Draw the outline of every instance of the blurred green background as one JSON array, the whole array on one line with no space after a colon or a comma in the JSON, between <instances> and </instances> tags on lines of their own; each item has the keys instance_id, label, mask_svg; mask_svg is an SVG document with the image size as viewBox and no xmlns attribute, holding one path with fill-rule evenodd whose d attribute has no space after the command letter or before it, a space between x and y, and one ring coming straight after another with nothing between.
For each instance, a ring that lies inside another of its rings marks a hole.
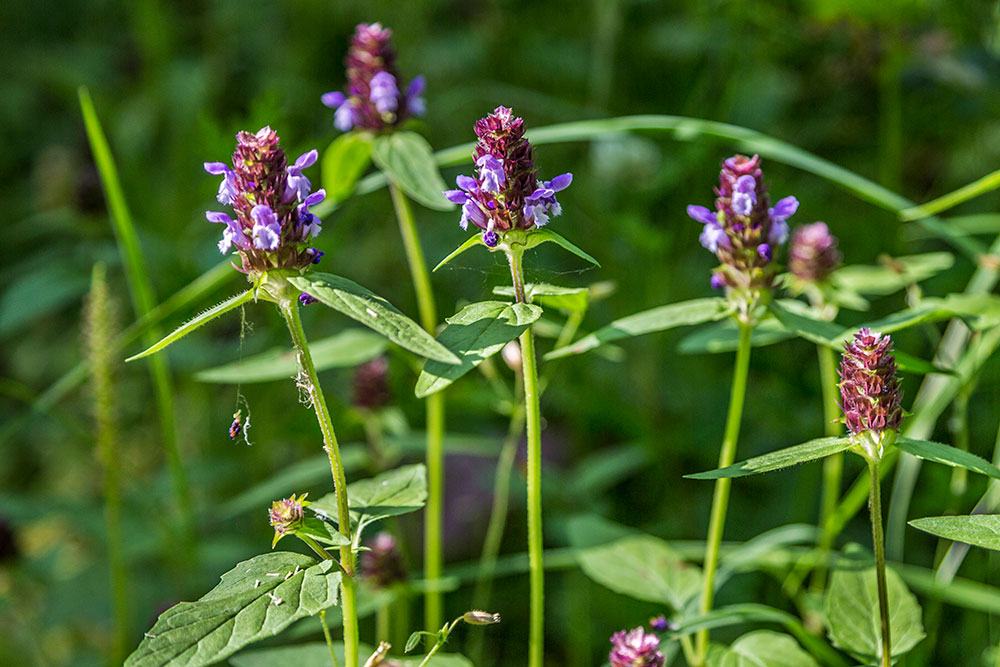
<instances>
[{"instance_id":1,"label":"blurred green background","mask_svg":"<svg viewBox=\"0 0 1000 667\"><path fill-rule=\"evenodd\" d=\"M121 328L134 321L122 268L79 112L77 86L88 85L115 155L159 302L219 262L218 228L205 222L203 211L216 208L217 179L202 172L202 161L229 160L237 130L274 126L290 154L326 146L337 134L319 95L344 86L342 59L355 23L377 20L393 29L402 76L426 75L428 112L419 129L437 149L472 140L471 124L499 104L512 106L530 128L572 120L640 113L682 114L743 125L790 142L923 202L992 171L1000 161L1000 34L996 2L825 0L770 2L592 0L570 3L443 1L403 2L34 0L0 5L1 202L5 213L0 298L0 529L0 664L88 665L105 663L112 632L101 486L88 392L78 388L48 412L31 414L27 406L82 358L81 306L95 261L107 262ZM236 561L267 550L271 538L264 511L270 499L295 491L326 492L324 483L280 489L248 508L225 504L280 470L321 453L319 435L291 380L242 386L253 415L252 448L226 437L238 393L233 385L196 382L193 373L288 341L278 314L263 305L245 309L250 328L242 342L239 317L222 319L170 349L178 438L196 509L200 547L195 555L182 550L148 371L141 362L115 369L134 645L166 605L201 595ZM680 476L714 465L728 398L731 354L683 356L675 350L682 331L628 340L619 363L592 355L565 360L544 399L548 547L566 546L565 519L591 512L668 539L703 539L712 487ZM545 247L531 257L528 278L572 286L614 280L618 291L588 312L585 329L648 307L709 294L708 276L715 259L701 248L684 205L710 203L719 161L733 151L723 141L684 142L646 133L538 149L540 174L575 173L554 228L600 259L603 269L586 268L574 257ZM800 340L754 351L740 458L820 435L823 429L814 347ZM327 270L352 277L415 316L415 302L389 199L383 190L350 200L327 218L319 243ZM809 173L764 161L773 196L796 195L802 204L793 222L827 221L849 263L875 263L878 257L949 248ZM550 574L547 626L550 665L600 664L611 632L643 623L657 608L618 597L571 570ZM782 524L816 520L819 465L736 483L726 539L743 540ZM450 563L476 558L482 541L492 480L492 456L450 456L446 554ZM945 606L946 632L928 638L906 664L979 665L981 649L1000 640L996 619L984 614ZM434 276L440 313L448 314L510 278L498 257L470 252ZM486 437L495 452L507 426L487 381L470 374L449 393L449 431ZM527 617L527 578L503 578L493 605L505 622L486 631L487 655L498 664L521 665ZM927 468L910 510L913 517L968 510L986 484L972 479L963 496L949 495L950 471ZM988 365L969 406L972 450L989 458L1000 412L996 364ZM413 375L395 355L391 363L396 406L387 418L414 429L407 458L419 461L423 408L412 396ZM464 239L455 214L416 209L428 262L435 263ZM323 374L343 443L362 441L363 425L351 408L351 370ZM749 575L735 579L719 600L782 602L773 580ZM959 255L953 268L923 285L932 296L963 288L973 266ZM522 482L517 475L504 552L523 552ZM354 324L318 305L303 315L312 339ZM902 349L930 358L940 328L927 326L899 335ZM165 329L242 288L235 270L226 285L167 319ZM991 557L974 549L959 575L1000 585ZM906 562L931 567L936 540L908 530ZM633 463L594 488L573 481L629 451ZM469 585L446 596L449 617L468 609ZM962 206L960 213L993 212L1000 200L994 193ZM873 313L893 312L906 305L899 294L874 302ZM418 524L407 523L413 567L419 570ZM864 516L841 538L868 543ZM934 438L951 442L946 412ZM903 389L911 399L920 378L906 376ZM845 312L845 324L865 317Z\"/></svg>"}]
</instances>

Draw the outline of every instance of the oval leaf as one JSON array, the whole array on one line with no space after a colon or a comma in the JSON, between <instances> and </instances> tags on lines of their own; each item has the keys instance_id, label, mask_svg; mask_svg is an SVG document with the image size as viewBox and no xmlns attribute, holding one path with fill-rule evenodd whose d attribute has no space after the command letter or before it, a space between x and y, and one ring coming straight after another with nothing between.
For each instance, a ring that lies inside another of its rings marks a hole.
<instances>
[{"instance_id":1,"label":"oval leaf","mask_svg":"<svg viewBox=\"0 0 1000 667\"><path fill-rule=\"evenodd\" d=\"M527 236L527 240L526 245L528 249L547 242L553 242L575 255L599 267L601 266L597 260L561 235L546 228L540 229L535 228Z\"/></svg>"},{"instance_id":2,"label":"oval leaf","mask_svg":"<svg viewBox=\"0 0 1000 667\"><path fill-rule=\"evenodd\" d=\"M831 274L830 279L835 286L860 294L875 295L887 295L892 294L912 284L921 282L951 267L954 263L954 256L946 252L934 252L900 257L883 257L880 265L854 265L842 267Z\"/></svg>"},{"instance_id":3,"label":"oval leaf","mask_svg":"<svg viewBox=\"0 0 1000 667\"><path fill-rule=\"evenodd\" d=\"M931 517L909 521L910 525L918 529L943 538L989 549L1000 551L1000 515L973 515L969 516L951 516Z\"/></svg>"},{"instance_id":4,"label":"oval leaf","mask_svg":"<svg viewBox=\"0 0 1000 667\"><path fill-rule=\"evenodd\" d=\"M248 290L232 297L203 312L179 327L174 331L144 351L127 359L126 362L130 362L158 352L200 327L223 314L240 306L253 299L253 290Z\"/></svg>"},{"instance_id":5,"label":"oval leaf","mask_svg":"<svg viewBox=\"0 0 1000 667\"><path fill-rule=\"evenodd\" d=\"M533 304L486 301L469 305L447 320L448 324L439 336L438 341L458 355L463 362L459 365L443 364L433 360L426 362L416 384L416 396L421 398L441 390L474 368L487 358L500 351L505 344L519 335L541 316L542 308Z\"/></svg>"},{"instance_id":6,"label":"oval leaf","mask_svg":"<svg viewBox=\"0 0 1000 667\"><path fill-rule=\"evenodd\" d=\"M328 273L318 272L289 278L289 282L302 291L307 292L325 305L341 312L381 334L389 340L418 355L449 363L459 364L461 359L435 340L418 324L403 314L386 300L367 289L348 279Z\"/></svg>"},{"instance_id":7,"label":"oval leaf","mask_svg":"<svg viewBox=\"0 0 1000 667\"><path fill-rule=\"evenodd\" d=\"M725 651L717 654L707 663L712 667L819 667L819 663L810 655L804 651L791 636L768 630L759 630L741 636Z\"/></svg>"},{"instance_id":8,"label":"oval leaf","mask_svg":"<svg viewBox=\"0 0 1000 667\"><path fill-rule=\"evenodd\" d=\"M720 320L730 315L733 311L733 306L724 299L715 297L692 300L660 307L621 318L568 346L549 352L544 358L548 360L585 352L612 341L653 332L662 331L681 326L685 326Z\"/></svg>"},{"instance_id":9,"label":"oval leaf","mask_svg":"<svg viewBox=\"0 0 1000 667\"><path fill-rule=\"evenodd\" d=\"M536 284L527 283L524 288L530 302L536 302L545 307L570 312L582 312L587 309L590 292L588 288L571 288L542 283ZM493 287L493 293L499 296L514 298L514 290L512 286L502 285Z\"/></svg>"},{"instance_id":10,"label":"oval leaf","mask_svg":"<svg viewBox=\"0 0 1000 667\"><path fill-rule=\"evenodd\" d=\"M179 603L162 614L135 651L125 662L126 667L198 666L211 664L224 659L247 644L278 634L294 621L317 613L336 604L341 575L334 561L317 562L308 556L287 552L275 552L261 555L240 563L221 577L220 583L198 601Z\"/></svg>"},{"instance_id":11,"label":"oval leaf","mask_svg":"<svg viewBox=\"0 0 1000 667\"><path fill-rule=\"evenodd\" d=\"M444 197L443 192L447 187L441 177L433 156L431 147L422 136L410 131L402 131L379 136L374 139L372 154L372 158L378 167L411 198L429 208L445 211L453 209L454 205Z\"/></svg>"},{"instance_id":12,"label":"oval leaf","mask_svg":"<svg viewBox=\"0 0 1000 667\"><path fill-rule=\"evenodd\" d=\"M899 436L896 440L895 445L906 452L925 460L940 463L954 467L963 468L995 478L1000 480L1000 470L995 465L976 455L960 449L939 443Z\"/></svg>"},{"instance_id":13,"label":"oval leaf","mask_svg":"<svg viewBox=\"0 0 1000 667\"><path fill-rule=\"evenodd\" d=\"M427 493L426 468L422 463L402 467L383 473L373 478L360 480L348 485L348 501L352 519L362 525L384 518L416 511L422 508L426 502ZM330 493L310 504L309 509L324 520L336 523L338 514L335 493Z\"/></svg>"},{"instance_id":14,"label":"oval leaf","mask_svg":"<svg viewBox=\"0 0 1000 667\"><path fill-rule=\"evenodd\" d=\"M372 137L369 133L351 132L342 135L333 141L323 153L321 165L322 181L329 201L333 204L337 204L349 198L353 193L358 180L371 162L372 148Z\"/></svg>"},{"instance_id":15,"label":"oval leaf","mask_svg":"<svg viewBox=\"0 0 1000 667\"><path fill-rule=\"evenodd\" d=\"M849 437L825 437L812 440L804 443L739 462L728 467L684 476L691 479L713 479L743 477L777 470L826 457L849 449L853 443Z\"/></svg>"}]
</instances>

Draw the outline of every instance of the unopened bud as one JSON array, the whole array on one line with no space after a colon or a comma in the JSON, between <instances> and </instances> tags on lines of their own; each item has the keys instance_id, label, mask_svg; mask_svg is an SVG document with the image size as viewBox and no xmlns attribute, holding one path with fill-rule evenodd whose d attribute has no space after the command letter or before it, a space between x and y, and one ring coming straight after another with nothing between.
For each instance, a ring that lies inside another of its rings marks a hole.
<instances>
[{"instance_id":1,"label":"unopened bud","mask_svg":"<svg viewBox=\"0 0 1000 667\"><path fill-rule=\"evenodd\" d=\"M478 625L482 626L496 624L501 622L501 618L499 613L492 613L479 610L470 610L463 615L464 622L473 625Z\"/></svg>"},{"instance_id":2,"label":"unopened bud","mask_svg":"<svg viewBox=\"0 0 1000 667\"><path fill-rule=\"evenodd\" d=\"M287 498L273 502L269 512L270 523L275 531L272 546L287 534L294 533L302 527L304 514L303 508L311 503L305 500L308 494L304 494L297 498L295 494Z\"/></svg>"}]
</instances>

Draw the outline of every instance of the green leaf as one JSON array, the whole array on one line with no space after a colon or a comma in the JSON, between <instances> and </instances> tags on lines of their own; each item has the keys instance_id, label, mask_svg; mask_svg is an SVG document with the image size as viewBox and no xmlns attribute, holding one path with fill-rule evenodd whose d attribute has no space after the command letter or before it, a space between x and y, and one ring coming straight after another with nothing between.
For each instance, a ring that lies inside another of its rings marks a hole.
<instances>
[{"instance_id":1,"label":"green leaf","mask_svg":"<svg viewBox=\"0 0 1000 667\"><path fill-rule=\"evenodd\" d=\"M664 541L648 535L632 535L603 545L577 550L576 557L583 572L592 579L613 591L641 600L670 605L675 610L681 609L685 603L700 592L702 578L700 569L683 561L679 555Z\"/></svg>"},{"instance_id":2,"label":"green leaf","mask_svg":"<svg viewBox=\"0 0 1000 667\"><path fill-rule=\"evenodd\" d=\"M597 260L564 237L557 233L546 228L538 229L536 229L527 234L526 247L530 249L543 243L549 242L553 242L573 254L599 267L601 266Z\"/></svg>"},{"instance_id":3,"label":"green leaf","mask_svg":"<svg viewBox=\"0 0 1000 667\"><path fill-rule=\"evenodd\" d=\"M244 561L222 576L220 584L196 602L182 602L165 611L124 665L128 667L195 666L212 664L224 659L247 644L278 634L294 621L309 616L336 604L341 575L334 561L317 562L306 556L288 552L272 552Z\"/></svg>"},{"instance_id":4,"label":"green leaf","mask_svg":"<svg viewBox=\"0 0 1000 667\"><path fill-rule=\"evenodd\" d=\"M712 667L819 667L819 663L809 654L805 652L793 638L784 634L767 630L758 630L741 636L726 650L708 663Z\"/></svg>"},{"instance_id":5,"label":"green leaf","mask_svg":"<svg viewBox=\"0 0 1000 667\"><path fill-rule=\"evenodd\" d=\"M882 257L880 265L858 265L844 266L832 273L829 279L837 287L861 294L874 295L887 295L892 294L912 284L921 282L951 267L954 263L954 256L946 252L933 252L922 254L898 257Z\"/></svg>"},{"instance_id":6,"label":"green leaf","mask_svg":"<svg viewBox=\"0 0 1000 667\"><path fill-rule=\"evenodd\" d=\"M1000 480L1000 469L983 458L969 452L950 446L935 442L921 440L900 436L895 441L896 446L902 450L921 459L944 464L953 467L963 468L995 478Z\"/></svg>"},{"instance_id":7,"label":"green leaf","mask_svg":"<svg viewBox=\"0 0 1000 667\"><path fill-rule=\"evenodd\" d=\"M943 368L931 362L913 356L900 350L894 350L893 354L896 360L899 370L920 375L934 374L951 375L957 375L954 370Z\"/></svg>"},{"instance_id":8,"label":"green leaf","mask_svg":"<svg viewBox=\"0 0 1000 667\"><path fill-rule=\"evenodd\" d=\"M918 529L943 538L989 549L1000 551L1000 515L977 514L968 516L949 516L931 517L913 520L908 523Z\"/></svg>"},{"instance_id":9,"label":"green leaf","mask_svg":"<svg viewBox=\"0 0 1000 667\"><path fill-rule=\"evenodd\" d=\"M325 305L341 312L381 334L389 340L418 355L449 363L459 364L461 359L435 340L418 324L403 314L386 300L367 289L348 279L328 273L317 272L288 278L289 282L303 292L307 292Z\"/></svg>"},{"instance_id":10,"label":"green leaf","mask_svg":"<svg viewBox=\"0 0 1000 667\"><path fill-rule=\"evenodd\" d=\"M196 373L194 378L203 382L238 384L280 380L295 376L298 370L298 363L293 350L282 347L276 347L262 353ZM368 361L382 354L388 346L384 337L365 330L355 329L346 329L337 334L310 342L310 351L317 370L321 371L332 368L353 367Z\"/></svg>"},{"instance_id":11,"label":"green leaf","mask_svg":"<svg viewBox=\"0 0 1000 667\"><path fill-rule=\"evenodd\" d=\"M900 212L900 219L904 221L910 221L934 215L954 207L959 204L1000 187L1000 170L996 170L954 191L921 205L906 209Z\"/></svg>"},{"instance_id":12,"label":"green leaf","mask_svg":"<svg viewBox=\"0 0 1000 667\"><path fill-rule=\"evenodd\" d=\"M587 309L589 298L589 288L571 288L542 283L535 284L529 283L524 286L529 302L536 302L546 308L572 312L582 312ZM514 290L512 286L506 285L501 285L493 287L493 294L510 298L514 298Z\"/></svg>"},{"instance_id":13,"label":"green leaf","mask_svg":"<svg viewBox=\"0 0 1000 667\"><path fill-rule=\"evenodd\" d=\"M127 359L126 362L130 362L158 352L200 327L223 314L240 306L253 299L253 290L248 290L230 298L203 312L179 327L174 331L144 351Z\"/></svg>"},{"instance_id":14,"label":"green leaf","mask_svg":"<svg viewBox=\"0 0 1000 667\"><path fill-rule=\"evenodd\" d=\"M411 198L429 208L445 211L453 209L454 205L444 197L443 192L447 187L441 177L434 160L431 147L422 136L410 131L400 131L375 137L373 145L372 158L378 167Z\"/></svg>"},{"instance_id":15,"label":"green leaf","mask_svg":"<svg viewBox=\"0 0 1000 667\"><path fill-rule=\"evenodd\" d=\"M834 645L867 662L880 660L882 654L878 595L875 567L867 567L862 569L838 569L834 571L826 599L826 613L830 636ZM887 568L888 603L893 657L905 654L924 638L919 604L897 573Z\"/></svg>"},{"instance_id":16,"label":"green leaf","mask_svg":"<svg viewBox=\"0 0 1000 667\"><path fill-rule=\"evenodd\" d=\"M738 347L739 337L739 325L732 319L718 322L696 330L681 339L676 350L682 354L696 354L734 352ZM751 333L751 347L763 347L775 344L795 337L794 333L790 331L773 318L769 318L760 322Z\"/></svg>"},{"instance_id":17,"label":"green leaf","mask_svg":"<svg viewBox=\"0 0 1000 667\"><path fill-rule=\"evenodd\" d=\"M485 245L482 240L482 235L477 233L470 237L437 264L431 272L435 272L454 258L475 245Z\"/></svg>"},{"instance_id":18,"label":"green leaf","mask_svg":"<svg viewBox=\"0 0 1000 667\"><path fill-rule=\"evenodd\" d=\"M617 320L593 333L583 337L571 345L550 352L543 357L548 360L585 352L609 342L633 336L724 319L733 312L733 306L723 298L702 298L663 306L631 315Z\"/></svg>"},{"instance_id":19,"label":"green leaf","mask_svg":"<svg viewBox=\"0 0 1000 667\"><path fill-rule=\"evenodd\" d=\"M847 450L853 445L849 437L823 437L746 460L727 467L684 476L691 479L713 479L743 477L778 470L818 459Z\"/></svg>"},{"instance_id":20,"label":"green leaf","mask_svg":"<svg viewBox=\"0 0 1000 667\"><path fill-rule=\"evenodd\" d=\"M330 524L317 518L308 517L303 520L303 524L295 533L300 533L312 538L322 544L337 547L350 545L352 541L336 530L336 528ZM280 537L276 532L274 544Z\"/></svg>"},{"instance_id":21,"label":"green leaf","mask_svg":"<svg viewBox=\"0 0 1000 667\"><path fill-rule=\"evenodd\" d=\"M340 136L333 141L324 152L321 163L322 180L328 200L333 204L338 204L348 198L353 194L358 180L371 162L372 150L372 137L369 133L359 132L350 132Z\"/></svg>"},{"instance_id":22,"label":"green leaf","mask_svg":"<svg viewBox=\"0 0 1000 667\"><path fill-rule=\"evenodd\" d=\"M456 314L445 321L449 323L439 336L437 341L461 357L461 365L450 365L431 360L427 361L416 383L415 396L422 398L443 389L497 352L508 342L517 337L541 316L542 308L532 304L485 301L468 305Z\"/></svg>"},{"instance_id":23,"label":"green leaf","mask_svg":"<svg viewBox=\"0 0 1000 667\"><path fill-rule=\"evenodd\" d=\"M311 642L300 644L271 648L253 649L241 652L229 660L231 667L271 667L291 665L295 667L331 667L332 663L329 646L324 642ZM473 667L471 661L459 654L438 652L427 663L428 667ZM383 665L390 664L400 667L419 667L423 657L397 657L389 655ZM357 667L361 667L375 649L365 644L359 644L359 663ZM333 647L339 665L344 665L344 646L342 642L334 642Z\"/></svg>"},{"instance_id":24,"label":"green leaf","mask_svg":"<svg viewBox=\"0 0 1000 667\"><path fill-rule=\"evenodd\" d=\"M795 312L781 301L775 301L768 305L769 312L789 331L805 339L820 345L832 346L831 342L843 333L843 327L833 323L820 320L804 312Z\"/></svg>"},{"instance_id":25,"label":"green leaf","mask_svg":"<svg viewBox=\"0 0 1000 667\"><path fill-rule=\"evenodd\" d=\"M426 468L422 463L397 468L368 479L363 479L348 485L348 501L353 521L366 524L380 519L416 511L422 508L426 502L427 493ZM309 509L322 519L337 523L338 513L335 493L329 493L309 505Z\"/></svg>"}]
</instances>

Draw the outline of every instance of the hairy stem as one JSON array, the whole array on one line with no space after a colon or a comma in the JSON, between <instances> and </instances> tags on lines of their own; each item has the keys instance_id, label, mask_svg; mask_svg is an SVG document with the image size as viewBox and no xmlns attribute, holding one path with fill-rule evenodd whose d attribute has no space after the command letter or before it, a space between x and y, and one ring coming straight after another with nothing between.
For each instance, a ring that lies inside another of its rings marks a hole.
<instances>
[{"instance_id":1,"label":"hairy stem","mask_svg":"<svg viewBox=\"0 0 1000 667\"><path fill-rule=\"evenodd\" d=\"M746 391L753 325L740 321L740 334L724 438L720 453L718 467L723 468L733 464L739 433ZM728 505L731 479L724 478L716 480L705 554L703 588L700 607L700 613L705 614L711 611L714 595L714 581L719 559L719 551L723 533ZM696 642L698 663L703 665L707 654L709 635L708 628L697 632Z\"/></svg>"},{"instance_id":2,"label":"hairy stem","mask_svg":"<svg viewBox=\"0 0 1000 667\"><path fill-rule=\"evenodd\" d=\"M869 457L868 464L870 483L869 505L875 557L880 619L882 651L881 667L892 667L890 623L887 590L884 540L883 534L879 470L879 460Z\"/></svg>"}]
</instances>

